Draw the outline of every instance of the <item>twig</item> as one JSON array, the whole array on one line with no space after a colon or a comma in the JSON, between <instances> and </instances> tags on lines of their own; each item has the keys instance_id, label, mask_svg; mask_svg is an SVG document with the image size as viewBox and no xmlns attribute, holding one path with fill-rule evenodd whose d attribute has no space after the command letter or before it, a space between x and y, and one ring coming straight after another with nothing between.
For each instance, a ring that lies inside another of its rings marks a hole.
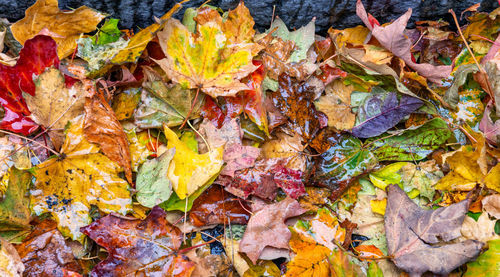
<instances>
[{"instance_id":1,"label":"twig","mask_svg":"<svg viewBox=\"0 0 500 277\"><path fill-rule=\"evenodd\" d=\"M54 154L58 156L59 157L61 156L60 153L59 153L52 149L46 146L39 142L21 135L19 135L15 133L3 130L0 130L1 133L3 133L15 136L26 140L36 144L50 151Z\"/></svg>"},{"instance_id":2,"label":"twig","mask_svg":"<svg viewBox=\"0 0 500 277\"><path fill-rule=\"evenodd\" d=\"M467 48L470 53L480 72L486 74L486 73L482 67L481 67L476 58L467 41L464 36L462 32L455 13L451 8L449 11L452 15L455 23L457 27L459 33Z\"/></svg>"}]
</instances>

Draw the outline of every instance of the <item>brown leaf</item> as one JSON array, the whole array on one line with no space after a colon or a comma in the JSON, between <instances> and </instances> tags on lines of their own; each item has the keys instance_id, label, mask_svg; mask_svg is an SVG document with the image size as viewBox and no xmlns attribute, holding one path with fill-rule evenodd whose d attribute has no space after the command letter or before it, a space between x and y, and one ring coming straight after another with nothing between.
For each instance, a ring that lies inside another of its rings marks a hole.
<instances>
[{"instance_id":1,"label":"brown leaf","mask_svg":"<svg viewBox=\"0 0 500 277\"><path fill-rule=\"evenodd\" d=\"M385 216L385 226L389 255L393 256L394 263L400 268L414 275L419 275L429 271L438 274L445 275L466 262L476 258L484 244L474 240L468 240L450 243L450 241L461 236L460 229L469 205L468 200L434 210L424 210L419 207L396 185L390 185L388 189L388 198Z\"/></svg>"},{"instance_id":2,"label":"brown leaf","mask_svg":"<svg viewBox=\"0 0 500 277\"><path fill-rule=\"evenodd\" d=\"M45 221L38 225L35 230L22 244L17 247L20 256L26 268L23 276L50 276L59 277L66 276L65 273L77 273L81 271L81 267L77 262L70 247L66 242L64 238L56 228L56 223L52 221Z\"/></svg>"},{"instance_id":3,"label":"brown leaf","mask_svg":"<svg viewBox=\"0 0 500 277\"><path fill-rule=\"evenodd\" d=\"M251 146L244 146L241 144L233 143L226 146L224 150L223 159L226 164L226 166L221 170L220 174L229 176L234 177L235 171L245 169L253 166L257 158L260 154L261 150L258 148Z\"/></svg>"},{"instance_id":4,"label":"brown leaf","mask_svg":"<svg viewBox=\"0 0 500 277\"><path fill-rule=\"evenodd\" d=\"M274 105L285 115L289 118L291 128L300 135L307 141L313 138L321 128L325 127L327 123L327 117L322 113L317 111L312 101L314 100L314 94L312 88L305 83L299 83L289 76L283 73L279 78L279 89L271 94Z\"/></svg>"},{"instance_id":5,"label":"brown leaf","mask_svg":"<svg viewBox=\"0 0 500 277\"><path fill-rule=\"evenodd\" d=\"M448 77L452 70L451 66L436 66L424 63L420 64L413 61L411 52L412 42L404 33L407 23L412 13L411 9L392 23L383 27L371 22L361 0L357 0L356 13L372 32L373 37L375 37L381 45L403 60L410 67L426 78L433 82L440 83L441 79Z\"/></svg>"},{"instance_id":6,"label":"brown leaf","mask_svg":"<svg viewBox=\"0 0 500 277\"><path fill-rule=\"evenodd\" d=\"M326 87L326 94L320 97L316 103L315 101L315 107L320 111L326 114L328 118L328 126L336 128L338 130L348 130L355 126L356 115L352 112L350 107L351 99L351 94L354 90L353 85L345 85L342 80L336 80Z\"/></svg>"},{"instance_id":7,"label":"brown leaf","mask_svg":"<svg viewBox=\"0 0 500 277\"><path fill-rule=\"evenodd\" d=\"M246 253L250 260L255 264L261 253L267 246L278 248L290 249L288 243L291 237L291 233L285 223L285 220L291 217L298 216L306 211L300 205L297 201L288 197L286 199L280 202L268 205L259 211L252 215L248 224L246 230L240 243L240 252Z\"/></svg>"},{"instance_id":8,"label":"brown leaf","mask_svg":"<svg viewBox=\"0 0 500 277\"><path fill-rule=\"evenodd\" d=\"M188 272L194 270L194 264L182 256L175 255L174 251L178 250L181 244L181 231L166 221L166 212L162 209L155 206L146 219L142 220L131 220L111 215L104 217L81 229L81 231L97 242L101 246L105 247L108 252L108 257L93 268L90 276L173 276L174 270L178 275L174 276L183 276L181 272Z\"/></svg>"},{"instance_id":9,"label":"brown leaf","mask_svg":"<svg viewBox=\"0 0 500 277\"><path fill-rule=\"evenodd\" d=\"M98 144L105 155L120 165L124 169L127 180L130 184L133 184L132 180L131 157L129 145L126 134L124 131L122 126L116 117L114 112L101 94L97 94L92 97L86 99L85 108L84 131L85 136L90 142Z\"/></svg>"},{"instance_id":10,"label":"brown leaf","mask_svg":"<svg viewBox=\"0 0 500 277\"><path fill-rule=\"evenodd\" d=\"M489 214L494 217L498 219L500 219L500 195L498 194L495 194L484 197L481 202L484 210Z\"/></svg>"},{"instance_id":11,"label":"brown leaf","mask_svg":"<svg viewBox=\"0 0 500 277\"><path fill-rule=\"evenodd\" d=\"M200 195L194 202L189 214L190 221L193 225L198 227L215 224L247 224L249 217L249 208L245 203L245 201L241 201L227 192L221 187L217 185L213 185Z\"/></svg>"}]
</instances>

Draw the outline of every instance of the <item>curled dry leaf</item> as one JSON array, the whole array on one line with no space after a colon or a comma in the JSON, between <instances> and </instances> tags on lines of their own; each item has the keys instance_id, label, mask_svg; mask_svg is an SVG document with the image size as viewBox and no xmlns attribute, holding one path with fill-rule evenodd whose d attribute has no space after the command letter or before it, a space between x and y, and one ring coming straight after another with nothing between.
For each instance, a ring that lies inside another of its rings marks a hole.
<instances>
[{"instance_id":1,"label":"curled dry leaf","mask_svg":"<svg viewBox=\"0 0 500 277\"><path fill-rule=\"evenodd\" d=\"M64 128L69 121L83 113L86 92L82 83L77 82L72 86L68 88L65 82L64 76L58 69L52 68L47 68L35 81L36 88L34 97L27 93L23 93L27 105L31 112L31 118L38 124L43 126L48 129L48 133L55 148L59 150L64 141Z\"/></svg>"},{"instance_id":2,"label":"curled dry leaf","mask_svg":"<svg viewBox=\"0 0 500 277\"><path fill-rule=\"evenodd\" d=\"M412 274L422 274L427 271L439 274L447 274L462 264L476 258L481 250L483 243L475 240L467 240L460 242L449 242L461 236L460 229L469 205L468 200L433 210L424 210L419 207L396 185L390 185L388 189L388 200L385 215L385 228L389 253L396 266Z\"/></svg>"},{"instance_id":3,"label":"curled dry leaf","mask_svg":"<svg viewBox=\"0 0 500 277\"><path fill-rule=\"evenodd\" d=\"M291 217L297 216L305 212L297 201L288 197L286 199L280 202L268 205L251 216L246 230L240 243L240 252L246 253L250 260L255 264L264 248L268 246L278 248L289 249L289 244L288 243L291 237L291 234L284 221Z\"/></svg>"},{"instance_id":4,"label":"curled dry leaf","mask_svg":"<svg viewBox=\"0 0 500 277\"><path fill-rule=\"evenodd\" d=\"M124 169L126 178L129 183L133 184L132 178L131 157L128 140L126 135L122 126L116 117L114 112L102 95L99 93L85 100L85 112L84 127L83 131L86 138L89 142L98 144L105 155L118 164Z\"/></svg>"},{"instance_id":5,"label":"curled dry leaf","mask_svg":"<svg viewBox=\"0 0 500 277\"><path fill-rule=\"evenodd\" d=\"M109 252L107 259L101 262L92 269L90 276L94 277L101 276L136 276L140 275L157 276L173 276L174 272L178 276L189 276L188 272L194 271L194 264L184 257L175 253L181 245L182 241L181 231L176 227L171 225L166 219L166 213L160 207L155 207L145 220L131 220L109 215L98 220L87 226L82 228L82 232L87 235L97 243L105 248Z\"/></svg>"},{"instance_id":6,"label":"curled dry leaf","mask_svg":"<svg viewBox=\"0 0 500 277\"><path fill-rule=\"evenodd\" d=\"M412 42L404 33L408 21L413 11L410 9L403 15L389 25L383 26L370 22L370 18L360 0L358 0L356 6L356 13L372 33L373 37L375 37L381 45L398 57L402 59L407 65L429 80L438 83L444 78L447 78L450 74L452 69L451 66L436 66L429 64L419 64L414 61L411 54Z\"/></svg>"},{"instance_id":7,"label":"curled dry leaf","mask_svg":"<svg viewBox=\"0 0 500 277\"><path fill-rule=\"evenodd\" d=\"M76 47L76 41L82 33L92 32L96 29L97 25L106 15L84 6L82 6L70 12L59 10L58 4L58 0L38 0L35 4L27 9L24 18L18 21L11 26L12 32L17 41L23 44L29 39L36 35L46 27L53 35L53 39L58 43L57 52L60 59L64 58L70 55Z\"/></svg>"}]
</instances>

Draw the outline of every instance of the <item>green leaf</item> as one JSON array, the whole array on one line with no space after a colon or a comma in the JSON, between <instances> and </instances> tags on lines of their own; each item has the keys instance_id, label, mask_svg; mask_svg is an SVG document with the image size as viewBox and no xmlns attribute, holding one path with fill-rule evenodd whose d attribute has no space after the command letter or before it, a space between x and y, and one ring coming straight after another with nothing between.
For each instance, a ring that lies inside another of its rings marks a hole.
<instances>
[{"instance_id":1,"label":"green leaf","mask_svg":"<svg viewBox=\"0 0 500 277\"><path fill-rule=\"evenodd\" d=\"M412 161L421 160L445 143L452 135L452 133L445 121L439 118L435 118L422 125L401 131L395 135L387 135L385 134L367 141L368 145L370 145L374 155L381 161Z\"/></svg>"},{"instance_id":2,"label":"green leaf","mask_svg":"<svg viewBox=\"0 0 500 277\"><path fill-rule=\"evenodd\" d=\"M157 158L146 161L140 168L136 179L137 199L141 205L151 208L169 199L172 192L172 185L170 181L167 177L167 174L170 163L175 153L175 148L171 148Z\"/></svg>"},{"instance_id":3,"label":"green leaf","mask_svg":"<svg viewBox=\"0 0 500 277\"><path fill-rule=\"evenodd\" d=\"M467 215L472 218L477 222L482 213L483 212L477 212L479 213L469 212L471 211L467 212Z\"/></svg>"},{"instance_id":4,"label":"green leaf","mask_svg":"<svg viewBox=\"0 0 500 277\"><path fill-rule=\"evenodd\" d=\"M272 29L278 28L272 35L280 38L284 40L290 40L294 42L297 48L290 57L289 62L298 62L307 58L307 52L310 47L314 42L315 38L315 19L311 20L307 25L302 27L297 30L290 32L283 21L279 18L276 18L272 23L268 32L274 30Z\"/></svg>"},{"instance_id":5,"label":"green leaf","mask_svg":"<svg viewBox=\"0 0 500 277\"><path fill-rule=\"evenodd\" d=\"M475 261L467 263L468 270L464 275L464 277L493 276L500 276L500 240L495 240L488 241L489 249L478 257Z\"/></svg>"},{"instance_id":6,"label":"green leaf","mask_svg":"<svg viewBox=\"0 0 500 277\"><path fill-rule=\"evenodd\" d=\"M182 21L182 24L192 33L196 32L195 31L196 23L194 19L194 18L197 14L197 10L193 8L187 8L184 13Z\"/></svg>"},{"instance_id":7,"label":"green leaf","mask_svg":"<svg viewBox=\"0 0 500 277\"><path fill-rule=\"evenodd\" d=\"M378 266L376 262L370 262L369 266L368 267L367 273L367 277L382 277L384 276L382 271L379 266Z\"/></svg>"},{"instance_id":8,"label":"green leaf","mask_svg":"<svg viewBox=\"0 0 500 277\"><path fill-rule=\"evenodd\" d=\"M87 67L88 73L86 74L90 77L98 76L104 74L107 69L109 69L108 65L110 60L117 54L122 50L126 48L129 42L121 38L113 42L105 44L94 44L92 38L87 37L85 38L81 38L77 40L78 48L77 56L81 58L87 62Z\"/></svg>"},{"instance_id":9,"label":"green leaf","mask_svg":"<svg viewBox=\"0 0 500 277\"><path fill-rule=\"evenodd\" d=\"M389 165L373 173L369 174L370 181L374 184L373 185L383 190L390 184L400 184L402 179L401 175L399 173L402 167L407 164L404 162L398 162Z\"/></svg>"},{"instance_id":10,"label":"green leaf","mask_svg":"<svg viewBox=\"0 0 500 277\"><path fill-rule=\"evenodd\" d=\"M343 182L348 182L354 178L371 169L374 168L377 163L377 159L370 150L364 147L359 139L352 136L343 134L335 137L335 141L333 146L329 148L326 152L319 156L319 160L316 164L315 181L332 189L338 188L338 183Z\"/></svg>"},{"instance_id":11,"label":"green leaf","mask_svg":"<svg viewBox=\"0 0 500 277\"><path fill-rule=\"evenodd\" d=\"M98 45L102 45L110 43L117 41L120 37L122 32L118 29L118 25L119 19L109 18L103 25L95 35L91 37L93 42Z\"/></svg>"},{"instance_id":12,"label":"green leaf","mask_svg":"<svg viewBox=\"0 0 500 277\"><path fill-rule=\"evenodd\" d=\"M181 125L191 108L192 102L195 96L192 90L183 88L178 83L169 89L162 81L155 81L153 82L148 82L143 85L147 91L143 91L141 98L141 102L135 112L135 123L142 128L161 128L164 123L169 127ZM190 115L190 118L196 118L198 115L198 111L203 101L203 97L198 97L197 103Z\"/></svg>"},{"instance_id":13,"label":"green leaf","mask_svg":"<svg viewBox=\"0 0 500 277\"><path fill-rule=\"evenodd\" d=\"M0 231L8 231L28 229L29 227L30 218L29 201L28 190L31 183L31 174L26 171L20 170L14 167L11 167L9 177L9 184L5 192L3 200L0 200Z\"/></svg>"},{"instance_id":14,"label":"green leaf","mask_svg":"<svg viewBox=\"0 0 500 277\"><path fill-rule=\"evenodd\" d=\"M451 86L446 92L444 96L444 100L455 110L460 99L459 98L458 90L466 81L469 73L474 73L478 71L477 65L473 64L466 64L459 66L455 73L454 72L454 77L453 82Z\"/></svg>"},{"instance_id":15,"label":"green leaf","mask_svg":"<svg viewBox=\"0 0 500 277\"><path fill-rule=\"evenodd\" d=\"M195 133L191 131L186 131L181 135L180 140L186 144L190 149L197 153L198 153L198 143L195 137Z\"/></svg>"},{"instance_id":16,"label":"green leaf","mask_svg":"<svg viewBox=\"0 0 500 277\"><path fill-rule=\"evenodd\" d=\"M497 220L495 224L494 230L496 234L500 235L500 220Z\"/></svg>"}]
</instances>

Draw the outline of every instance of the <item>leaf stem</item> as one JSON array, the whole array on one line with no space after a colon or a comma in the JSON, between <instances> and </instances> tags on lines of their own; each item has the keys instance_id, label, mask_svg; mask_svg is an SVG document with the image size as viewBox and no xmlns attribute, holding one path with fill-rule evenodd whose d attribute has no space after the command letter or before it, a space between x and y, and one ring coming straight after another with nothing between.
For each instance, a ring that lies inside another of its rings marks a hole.
<instances>
[{"instance_id":1,"label":"leaf stem","mask_svg":"<svg viewBox=\"0 0 500 277\"><path fill-rule=\"evenodd\" d=\"M195 97L192 104L190 109L183 122L180 127L180 129L182 129L188 120L196 103L200 90L200 86L198 86Z\"/></svg>"},{"instance_id":2,"label":"leaf stem","mask_svg":"<svg viewBox=\"0 0 500 277\"><path fill-rule=\"evenodd\" d=\"M39 142L21 135L19 135L15 133L3 130L0 130L1 133L3 133L15 136L26 140L36 144L48 150L59 157L60 157L60 153L59 153L52 149L46 146Z\"/></svg>"}]
</instances>

